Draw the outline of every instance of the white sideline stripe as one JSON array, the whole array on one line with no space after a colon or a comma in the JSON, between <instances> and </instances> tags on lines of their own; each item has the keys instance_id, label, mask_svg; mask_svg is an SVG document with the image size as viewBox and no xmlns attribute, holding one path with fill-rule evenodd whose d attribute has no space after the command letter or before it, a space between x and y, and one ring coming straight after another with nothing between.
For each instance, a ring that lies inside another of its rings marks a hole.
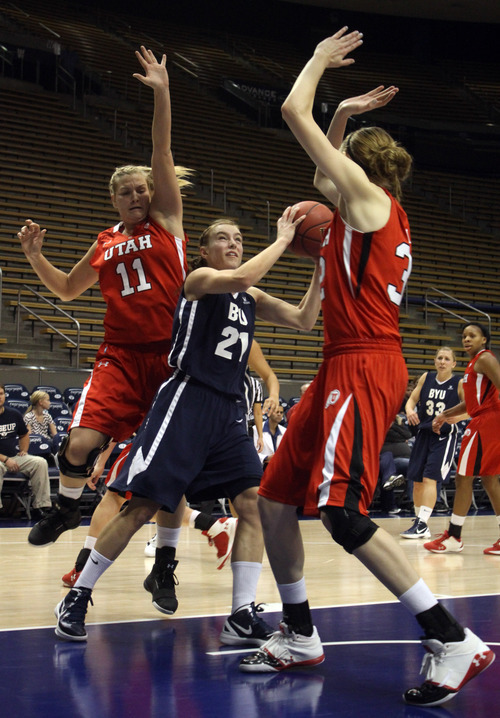
<instances>
[{"instance_id":1,"label":"white sideline stripe","mask_svg":"<svg viewBox=\"0 0 500 718\"><path fill-rule=\"evenodd\" d=\"M323 647L357 645L402 645L421 644L421 640L360 640L356 641L321 642ZM259 649L255 646L251 648L244 648L228 650L212 651L206 652L205 655L214 656L221 656L256 652ZM500 643L487 641L487 646L499 646Z\"/></svg>"},{"instance_id":2,"label":"white sideline stripe","mask_svg":"<svg viewBox=\"0 0 500 718\"><path fill-rule=\"evenodd\" d=\"M377 601L354 603L348 603L332 605L314 606L311 610L330 609L352 607L381 605L399 603L397 599L385 601ZM114 625L147 622L151 622L161 620L160 616L152 618L141 618L125 620L112 621L90 622L86 623L86 626L91 626ZM223 613L213 613L184 616L171 616L168 620L173 621L202 618L214 618L220 616L228 616L228 610ZM55 629L55 621L53 625L31 626L0 628L0 632L51 629ZM498 597L498 593L465 594L456 596L445 596L444 598L453 600L467 598ZM262 613L275 612L267 607L279 604L266 604L262 601L262 605L266 607ZM492 643L488 645L500 645Z\"/></svg>"}]
</instances>

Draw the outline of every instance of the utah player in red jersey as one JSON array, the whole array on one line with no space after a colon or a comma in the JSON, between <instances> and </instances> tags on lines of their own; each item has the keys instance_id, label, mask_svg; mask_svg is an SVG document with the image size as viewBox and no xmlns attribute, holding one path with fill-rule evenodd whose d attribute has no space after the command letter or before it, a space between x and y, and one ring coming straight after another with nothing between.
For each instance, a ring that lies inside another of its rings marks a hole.
<instances>
[{"instance_id":1,"label":"utah player in red jersey","mask_svg":"<svg viewBox=\"0 0 500 718\"><path fill-rule=\"evenodd\" d=\"M136 55L144 72L133 76L154 91L154 114L152 124L152 167L130 165L117 168L110 180L110 196L120 220L115 226L102 232L86 254L67 274L54 266L43 255L42 246L46 231L29 219L18 234L23 249L31 265L45 286L65 302L74 299L98 282L107 306L104 322L105 336L97 355L92 375L85 385L67 437L59 451L60 479L58 497L52 512L33 527L27 540L34 545L41 546L54 542L63 531L79 526L80 520L79 502L84 487L100 454L111 441L119 442L130 437L141 423L161 382L169 375L168 358L174 312L187 269L181 188L189 183L183 178L189 172L174 165L171 147L171 120L169 78L166 68L166 55L159 63L151 51L143 47Z\"/></svg>"},{"instance_id":2,"label":"utah player in red jersey","mask_svg":"<svg viewBox=\"0 0 500 718\"><path fill-rule=\"evenodd\" d=\"M368 512L378 479L379 453L387 431L401 405L408 381L398 328L399 305L411 267L411 244L407 217L399 203L400 185L410 172L412 158L385 130L375 127L363 127L343 138L348 117L386 105L397 93L396 87L377 87L369 93L340 102L326 137L312 116L316 87L325 70L353 63L345 56L361 44L361 34L343 29L320 43L300 74L282 108L283 117L316 166L315 185L337 208L320 253L321 285L324 326L324 361L313 383L299 403L293 419L263 477L258 494L267 552L283 603L282 627L254 654L241 660L240 669L247 672L281 671L290 667L317 665L324 660L323 647L311 617L303 574L304 552L296 508L318 513L333 539L360 560L416 617L425 632L424 646L431 655L426 662L426 683L405 693L406 702L418 705L437 705L451 698L467 681L490 664L495 655L475 634L459 625L434 596L409 563L401 547L369 518Z\"/></svg>"},{"instance_id":3,"label":"utah player in red jersey","mask_svg":"<svg viewBox=\"0 0 500 718\"><path fill-rule=\"evenodd\" d=\"M464 433L457 465L457 474L455 478L456 489L453 506L453 510L448 530L423 546L428 550L437 553L462 551L463 547L461 532L472 501L473 480L475 476L479 476L492 504L498 524L500 529L500 455L498 437L500 426L500 364L489 348L490 331L480 323L472 323L465 326L462 333L462 343L470 359L463 378L464 401L446 410L434 418L432 428L438 434L444 422L454 423L469 415L471 419ZM490 555L500 555L500 537L492 546L484 549L484 553Z\"/></svg>"}]
</instances>

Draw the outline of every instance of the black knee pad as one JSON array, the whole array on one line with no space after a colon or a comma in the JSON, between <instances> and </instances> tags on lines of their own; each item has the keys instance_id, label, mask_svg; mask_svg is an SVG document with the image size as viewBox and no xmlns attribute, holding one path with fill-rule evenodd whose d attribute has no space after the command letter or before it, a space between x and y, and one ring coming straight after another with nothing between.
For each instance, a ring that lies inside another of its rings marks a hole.
<instances>
[{"instance_id":1,"label":"black knee pad","mask_svg":"<svg viewBox=\"0 0 500 718\"><path fill-rule=\"evenodd\" d=\"M370 518L355 511L350 510L343 507L329 506L321 507L321 512L327 516L331 525L331 531L332 538L348 552L353 554L353 551L366 543L373 535L378 527Z\"/></svg>"},{"instance_id":2,"label":"black knee pad","mask_svg":"<svg viewBox=\"0 0 500 718\"><path fill-rule=\"evenodd\" d=\"M91 450L88 455L86 463L82 465L74 465L67 460L65 454L69 441L69 435L62 440L57 454L58 458L59 468L62 474L71 478L87 480L91 474L95 464L99 456L108 446L111 438L107 437L101 446Z\"/></svg>"}]
</instances>

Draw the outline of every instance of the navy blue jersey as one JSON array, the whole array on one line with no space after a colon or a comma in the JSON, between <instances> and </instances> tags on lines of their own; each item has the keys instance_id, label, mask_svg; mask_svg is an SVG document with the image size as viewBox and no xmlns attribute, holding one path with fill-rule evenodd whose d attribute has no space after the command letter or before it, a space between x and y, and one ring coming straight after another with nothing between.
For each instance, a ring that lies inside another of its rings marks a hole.
<instances>
[{"instance_id":1,"label":"navy blue jersey","mask_svg":"<svg viewBox=\"0 0 500 718\"><path fill-rule=\"evenodd\" d=\"M27 434L28 430L23 417L19 411L8 406L4 406L4 410L0 415L0 452L9 457L13 457L17 455L18 451L17 443L19 438Z\"/></svg>"},{"instance_id":2,"label":"navy blue jersey","mask_svg":"<svg viewBox=\"0 0 500 718\"><path fill-rule=\"evenodd\" d=\"M255 301L251 295L245 292L233 294L207 294L195 301L187 301L183 293L176 308L173 330L172 348L169 358L169 364L187 375L225 395L241 400L244 398L244 378L253 337L255 322Z\"/></svg>"},{"instance_id":3,"label":"navy blue jersey","mask_svg":"<svg viewBox=\"0 0 500 718\"><path fill-rule=\"evenodd\" d=\"M426 378L422 387L418 404L418 414L420 421L418 428L432 431L432 422L433 418L445 410L454 406L460 402L458 394L458 386L461 377L458 375L454 375L449 379L443 382L437 381L437 372L428 372ZM441 428L441 435L449 433L453 425L445 424Z\"/></svg>"}]
</instances>

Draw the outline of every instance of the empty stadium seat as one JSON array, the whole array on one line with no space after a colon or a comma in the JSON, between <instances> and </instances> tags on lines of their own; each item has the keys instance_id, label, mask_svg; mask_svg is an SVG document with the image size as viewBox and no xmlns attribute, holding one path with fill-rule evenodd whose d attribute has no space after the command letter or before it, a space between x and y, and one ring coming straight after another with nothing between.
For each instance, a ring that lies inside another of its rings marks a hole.
<instances>
[{"instance_id":1,"label":"empty stadium seat","mask_svg":"<svg viewBox=\"0 0 500 718\"><path fill-rule=\"evenodd\" d=\"M82 387L67 387L63 392L63 399L66 404L71 408L72 408L74 404L78 401L81 395L82 391Z\"/></svg>"},{"instance_id":2,"label":"empty stadium seat","mask_svg":"<svg viewBox=\"0 0 500 718\"><path fill-rule=\"evenodd\" d=\"M68 405L62 401L52 401L49 409L49 413L56 422L59 418L71 418L72 412Z\"/></svg>"},{"instance_id":3,"label":"empty stadium seat","mask_svg":"<svg viewBox=\"0 0 500 718\"><path fill-rule=\"evenodd\" d=\"M47 393L52 401L62 401L62 391L55 386L51 385L37 385L33 387L32 393L36 391L43 391Z\"/></svg>"},{"instance_id":4,"label":"empty stadium seat","mask_svg":"<svg viewBox=\"0 0 500 718\"><path fill-rule=\"evenodd\" d=\"M11 408L15 409L24 415L24 413L28 410L29 406L29 401L25 400L17 399L10 399L5 403Z\"/></svg>"},{"instance_id":5,"label":"empty stadium seat","mask_svg":"<svg viewBox=\"0 0 500 718\"><path fill-rule=\"evenodd\" d=\"M21 383L12 383L4 385L5 389L6 400L19 400L28 401L30 396L26 386Z\"/></svg>"}]
</instances>

